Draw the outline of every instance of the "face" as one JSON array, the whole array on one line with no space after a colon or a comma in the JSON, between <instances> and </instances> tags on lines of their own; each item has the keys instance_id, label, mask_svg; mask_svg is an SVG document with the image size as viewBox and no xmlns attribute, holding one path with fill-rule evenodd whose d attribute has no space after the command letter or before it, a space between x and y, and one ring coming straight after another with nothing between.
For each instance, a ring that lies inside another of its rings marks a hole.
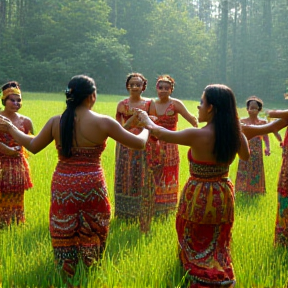
<instances>
[{"instance_id":1,"label":"face","mask_svg":"<svg viewBox=\"0 0 288 288\"><path fill-rule=\"evenodd\" d=\"M133 77L129 80L128 85L128 89L131 95L132 94L140 94L142 93L143 85L144 84L142 79L139 77Z\"/></svg>"},{"instance_id":2,"label":"face","mask_svg":"<svg viewBox=\"0 0 288 288\"><path fill-rule=\"evenodd\" d=\"M252 116L252 115L256 116L255 115L257 116L259 112L259 107L256 101L250 101L249 106L247 109L248 113L248 114Z\"/></svg>"},{"instance_id":3,"label":"face","mask_svg":"<svg viewBox=\"0 0 288 288\"><path fill-rule=\"evenodd\" d=\"M209 114L210 110L211 112L211 106L213 105L208 104L204 93L203 93L201 97L200 103L201 104L197 106L198 110L198 119L199 123L202 122L207 122Z\"/></svg>"},{"instance_id":4,"label":"face","mask_svg":"<svg viewBox=\"0 0 288 288\"><path fill-rule=\"evenodd\" d=\"M156 90L157 88L157 93L159 98L162 99L168 98L171 94L172 93L172 89L171 84L167 82L160 81L157 83Z\"/></svg>"},{"instance_id":5,"label":"face","mask_svg":"<svg viewBox=\"0 0 288 288\"><path fill-rule=\"evenodd\" d=\"M9 95L6 100L5 103L5 110L8 111L6 110L13 112L17 112L22 106L22 100L21 96L17 95Z\"/></svg>"}]
</instances>

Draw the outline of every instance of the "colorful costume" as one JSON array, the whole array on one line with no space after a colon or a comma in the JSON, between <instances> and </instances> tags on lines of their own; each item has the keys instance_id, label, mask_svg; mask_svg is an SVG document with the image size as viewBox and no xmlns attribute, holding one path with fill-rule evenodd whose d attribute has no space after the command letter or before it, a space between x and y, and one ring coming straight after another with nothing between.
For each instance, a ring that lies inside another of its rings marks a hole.
<instances>
[{"instance_id":1,"label":"colorful costume","mask_svg":"<svg viewBox=\"0 0 288 288\"><path fill-rule=\"evenodd\" d=\"M10 225L14 221L18 224L22 222L23 224L25 221L24 208L24 191L32 187L32 183L31 178L29 165L26 159L27 155L25 150L22 146L20 152L19 150L19 155L15 156L6 155L0 152L0 171L1 175L0 182L0 226ZM0 142L1 142L10 147L20 146L15 142L11 135L5 132L0 132ZM22 131L27 134L30 131L25 131L23 121L18 129Z\"/></svg>"},{"instance_id":2,"label":"colorful costume","mask_svg":"<svg viewBox=\"0 0 288 288\"><path fill-rule=\"evenodd\" d=\"M149 230L152 214L153 216L154 196L152 173L148 166L147 155L147 151L149 151L149 141L146 145L146 150L134 150L126 147L119 143L116 144L116 158L115 179L115 183L114 187L115 191L115 216L128 219L129 218L140 219L141 230L145 231ZM121 114L121 117L124 121L124 123L132 116L134 112L130 107L129 102L130 104L129 97L123 101L125 109L125 112ZM148 112L152 100L143 100L137 108L139 108L147 112ZM134 127L128 131L136 135L140 133L141 129Z\"/></svg>"},{"instance_id":3,"label":"colorful costume","mask_svg":"<svg viewBox=\"0 0 288 288\"><path fill-rule=\"evenodd\" d=\"M151 162L151 167L153 171L155 186L155 214L165 213L176 209L179 186L178 180L179 178L179 156L178 145L159 140L151 141ZM156 115L157 117L156 124L170 130L175 131L177 130L178 114L175 110L175 106L171 100L170 103L163 115Z\"/></svg>"},{"instance_id":4,"label":"colorful costume","mask_svg":"<svg viewBox=\"0 0 288 288\"><path fill-rule=\"evenodd\" d=\"M262 136L258 136L253 138L249 141L250 153L250 157L248 161L244 161L240 159L239 160L238 168L235 187L235 191L237 192L239 191L247 193L251 195L259 194L263 194L266 192L265 183L265 179L263 159Z\"/></svg>"},{"instance_id":5,"label":"colorful costume","mask_svg":"<svg viewBox=\"0 0 288 288\"><path fill-rule=\"evenodd\" d=\"M197 161L192 159L191 153L189 153L190 167L190 177L183 190L180 200L176 221L176 226L180 248L180 257L185 269L189 272L191 283L191 287L219 287L216 285L222 285L226 288L233 284L235 280L231 258L230 251L231 231L234 219L234 196L233 185L228 177L229 165L221 165Z\"/></svg>"},{"instance_id":6,"label":"colorful costume","mask_svg":"<svg viewBox=\"0 0 288 288\"><path fill-rule=\"evenodd\" d=\"M59 265L70 275L74 274L79 255L81 256L84 263L88 266L99 259L104 250L110 222L110 206L104 176L100 162L100 158L106 144L93 147L82 147L72 148L72 155L69 159L59 154L59 160L52 178L52 192L50 214L50 230L55 258Z\"/></svg>"},{"instance_id":7,"label":"colorful costume","mask_svg":"<svg viewBox=\"0 0 288 288\"><path fill-rule=\"evenodd\" d=\"M277 213L275 233L275 243L283 245L288 247L288 128L286 131L285 138L283 144L282 162L281 169L278 182L278 190L277 188L278 196L278 202Z\"/></svg>"}]
</instances>

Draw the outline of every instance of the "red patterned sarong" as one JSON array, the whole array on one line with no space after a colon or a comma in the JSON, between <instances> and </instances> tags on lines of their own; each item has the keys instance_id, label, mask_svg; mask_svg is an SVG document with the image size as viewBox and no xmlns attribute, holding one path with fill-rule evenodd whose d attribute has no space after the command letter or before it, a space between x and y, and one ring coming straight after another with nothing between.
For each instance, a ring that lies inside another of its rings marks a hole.
<instances>
[{"instance_id":1,"label":"red patterned sarong","mask_svg":"<svg viewBox=\"0 0 288 288\"><path fill-rule=\"evenodd\" d=\"M110 218L110 204L108 198L104 176L100 163L100 156L105 147L104 144L96 147L86 148L73 148L72 157L68 158L59 156L59 160L52 178L52 193L50 213L50 230L56 262L70 275L74 275L76 266L80 257L88 267L100 258L105 248L106 240L108 234Z\"/></svg>"},{"instance_id":2,"label":"red patterned sarong","mask_svg":"<svg viewBox=\"0 0 288 288\"><path fill-rule=\"evenodd\" d=\"M4 154L0 152L0 227L4 226L9 225L13 222L17 223L17 224L25 222L24 207L24 191L32 187L32 183L31 178L29 165L26 159L27 155L25 149L22 147L18 156L9 156ZM14 147L20 145L16 143L10 134L2 132L0 132L0 142L1 142L10 147ZM22 128L18 130L24 131Z\"/></svg>"},{"instance_id":3,"label":"red patterned sarong","mask_svg":"<svg viewBox=\"0 0 288 288\"><path fill-rule=\"evenodd\" d=\"M155 215L165 214L176 209L178 199L179 187L179 161L180 163L178 145L160 140L154 140L152 139L149 153L150 155L149 159L151 170L152 168L155 188ZM175 131L177 130L178 114L175 110L175 107L172 101L166 109L164 115L156 115L157 117L156 124L161 126L169 130Z\"/></svg>"},{"instance_id":4,"label":"red patterned sarong","mask_svg":"<svg viewBox=\"0 0 288 288\"><path fill-rule=\"evenodd\" d=\"M188 181L182 192L176 222L176 226L180 248L180 258L185 268L189 274L191 282L191 287L229 287L234 284L235 279L230 252L231 230L233 225L234 217L234 196L233 185L227 177L229 165L218 165L211 163L207 163L196 161L190 157L190 168L191 176Z\"/></svg>"}]
</instances>

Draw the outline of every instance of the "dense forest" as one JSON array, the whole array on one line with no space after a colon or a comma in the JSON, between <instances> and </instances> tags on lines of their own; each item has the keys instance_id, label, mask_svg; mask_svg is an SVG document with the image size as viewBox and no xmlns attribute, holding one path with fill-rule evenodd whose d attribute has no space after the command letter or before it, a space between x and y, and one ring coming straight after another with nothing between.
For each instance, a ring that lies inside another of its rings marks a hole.
<instances>
[{"instance_id":1,"label":"dense forest","mask_svg":"<svg viewBox=\"0 0 288 288\"><path fill-rule=\"evenodd\" d=\"M0 84L12 79L20 81L23 91L41 91L46 92L63 90L72 75L84 73L96 79L99 93L125 94L125 79L128 72L137 71L143 73L148 80L148 90L145 94L152 97L155 93L155 81L158 74L168 73L176 79L175 96L184 99L198 99L204 87L210 83L223 83L229 85L235 92L240 101L253 94L266 100L281 99L287 85L288 71L288 23L287 19L288 7L288 0L124 0L0 0Z\"/></svg>"}]
</instances>

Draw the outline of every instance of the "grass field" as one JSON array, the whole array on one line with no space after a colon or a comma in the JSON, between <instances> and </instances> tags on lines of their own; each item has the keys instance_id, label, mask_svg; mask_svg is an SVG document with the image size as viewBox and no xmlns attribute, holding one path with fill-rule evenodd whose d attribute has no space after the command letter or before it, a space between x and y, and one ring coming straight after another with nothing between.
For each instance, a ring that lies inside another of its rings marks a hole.
<instances>
[{"instance_id":1,"label":"grass field","mask_svg":"<svg viewBox=\"0 0 288 288\"><path fill-rule=\"evenodd\" d=\"M74 280L74 284L81 284L81 287L122 288L143 287L160 288L185 287L184 273L177 258L177 239L173 214L165 221L156 220L152 224L152 230L148 235L144 235L139 232L137 225L129 225L118 220L112 218L106 251L101 265L93 267L87 271L81 265ZM27 223L23 226L16 226L0 231L0 287L4 288L17 287L65 287L60 274L55 268L48 227L49 219L50 185L52 174L57 161L56 151L53 143L36 155L30 155L29 161L32 172L34 187L25 194L25 207ZM236 287L283 288L288 286L288 270L287 251L282 248L274 248L273 243L277 198L276 187L281 161L281 150L275 137L270 135L271 149L271 156L264 159L265 163L267 193L263 196L250 198L244 195L236 195L236 205L235 222L233 233L232 254L237 280ZM62 113L65 107L64 94L56 94L24 93L24 99L23 106L20 112L32 119L36 134L51 116ZM102 164L104 168L112 207L114 206L113 190L114 176L114 154L115 142L109 138L107 147L102 156ZM123 96L99 95L94 110L114 117L117 103ZM181 164L180 169L180 183L182 188L189 175L187 157L188 147L180 147ZM196 102L190 101L184 101L188 109L197 116ZM230 177L234 183L237 167L237 158L230 168ZM179 129L189 126L184 119L180 119ZM241 116L246 116L246 110L242 108L238 110Z\"/></svg>"}]
</instances>

